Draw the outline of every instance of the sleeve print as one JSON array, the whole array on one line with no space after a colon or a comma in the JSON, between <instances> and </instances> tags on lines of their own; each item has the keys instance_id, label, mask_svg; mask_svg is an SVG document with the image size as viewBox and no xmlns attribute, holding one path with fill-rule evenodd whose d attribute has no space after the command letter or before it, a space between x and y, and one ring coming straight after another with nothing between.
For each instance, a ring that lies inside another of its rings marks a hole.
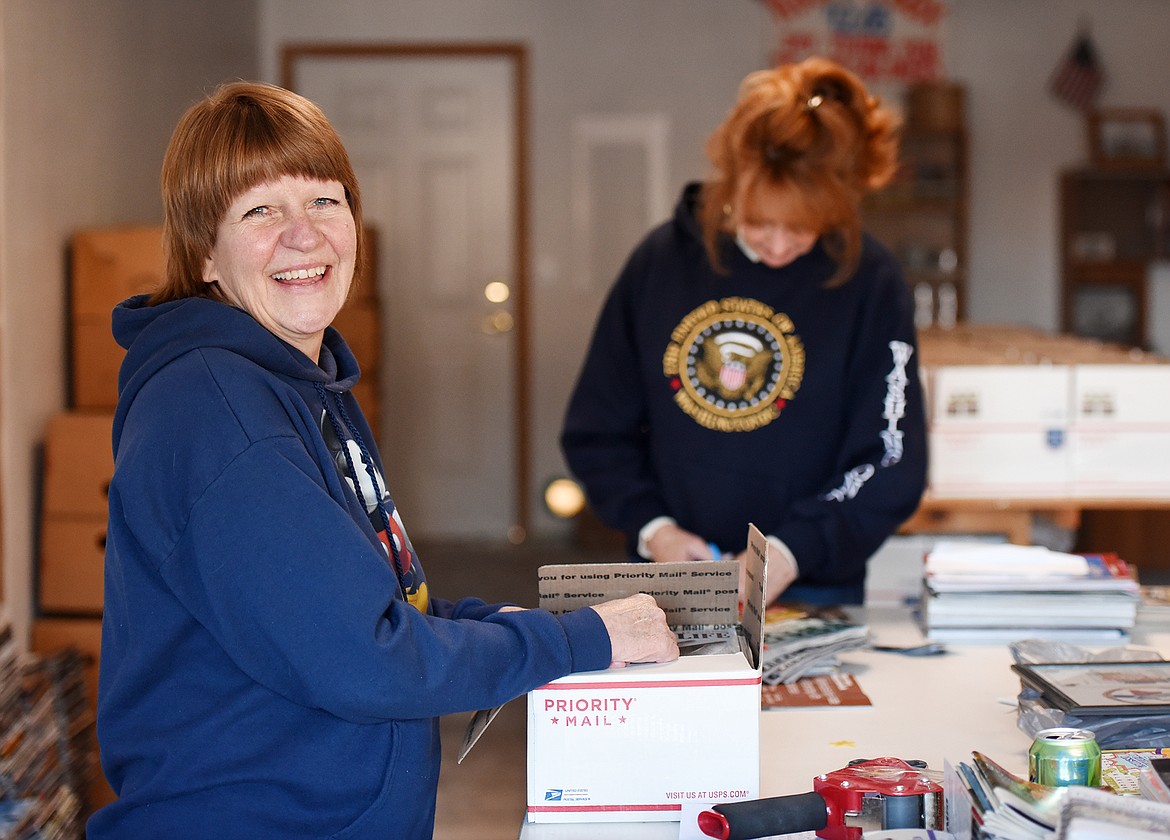
<instances>
[{"instance_id":1,"label":"sleeve print","mask_svg":"<svg viewBox=\"0 0 1170 840\"><path fill-rule=\"evenodd\" d=\"M903 451L903 433L898 426L906 411L905 390L908 382L906 368L914 349L908 342L893 340L888 343L894 364L886 377L887 389L883 405L882 417L887 424L881 435L883 450L880 467L889 467L901 462ZM842 501L855 497L862 487L877 472L873 464L861 464L848 471L841 485L825 494L824 499L828 501Z\"/></svg>"}]
</instances>

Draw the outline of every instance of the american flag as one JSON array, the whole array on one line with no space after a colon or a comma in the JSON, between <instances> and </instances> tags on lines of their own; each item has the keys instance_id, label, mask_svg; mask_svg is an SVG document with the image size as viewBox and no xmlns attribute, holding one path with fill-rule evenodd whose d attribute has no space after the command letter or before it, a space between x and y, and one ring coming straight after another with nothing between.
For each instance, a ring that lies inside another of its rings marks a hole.
<instances>
[{"instance_id":1,"label":"american flag","mask_svg":"<svg viewBox=\"0 0 1170 840\"><path fill-rule=\"evenodd\" d=\"M1072 46L1054 70L1049 80L1049 91L1064 103L1078 110L1085 111L1092 107L1104 83L1105 77L1092 42L1087 33L1080 33Z\"/></svg>"}]
</instances>

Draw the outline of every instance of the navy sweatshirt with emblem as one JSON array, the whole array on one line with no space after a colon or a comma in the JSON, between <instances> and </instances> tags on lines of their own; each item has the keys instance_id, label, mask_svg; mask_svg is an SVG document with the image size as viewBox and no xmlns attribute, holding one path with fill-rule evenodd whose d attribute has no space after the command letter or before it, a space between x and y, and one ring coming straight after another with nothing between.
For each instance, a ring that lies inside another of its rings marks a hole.
<instances>
[{"instance_id":1,"label":"navy sweatshirt with emblem","mask_svg":"<svg viewBox=\"0 0 1170 840\"><path fill-rule=\"evenodd\" d=\"M560 443L571 470L583 482L591 506L603 521L627 534L632 552L641 527L663 515L729 553L744 550L749 522L786 544L797 561L800 585L861 587L868 558L917 507L925 484L927 448L911 297L892 255L866 235L857 271L838 287L825 286L837 267L820 244L790 264L776 269L749 260L730 240L724 252L726 274L716 273L707 258L695 214L698 184L686 187L672 219L650 232L632 253L605 302L567 412Z\"/></svg>"},{"instance_id":2,"label":"navy sweatshirt with emblem","mask_svg":"<svg viewBox=\"0 0 1170 840\"><path fill-rule=\"evenodd\" d=\"M557 617L540 610L502 612L476 599L446 601L429 593L423 571L385 487L382 463L351 389L359 374L355 359L336 330L327 329L318 366L239 309L204 298L147 306L141 296L122 303L113 315L115 337L126 349L114 426L115 471L110 489L98 722L103 770L120 798L88 820L90 840L201 837L230 838L430 838L439 768L438 715L496 706L571 671L604 668L610 663L610 642L599 616L588 608Z\"/></svg>"}]
</instances>

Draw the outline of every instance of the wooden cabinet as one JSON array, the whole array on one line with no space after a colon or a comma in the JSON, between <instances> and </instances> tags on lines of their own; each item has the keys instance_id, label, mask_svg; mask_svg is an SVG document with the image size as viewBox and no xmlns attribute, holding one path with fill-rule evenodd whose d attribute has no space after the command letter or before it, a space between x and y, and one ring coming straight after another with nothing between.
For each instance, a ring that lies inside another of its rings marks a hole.
<instances>
[{"instance_id":1,"label":"wooden cabinet","mask_svg":"<svg viewBox=\"0 0 1170 840\"><path fill-rule=\"evenodd\" d=\"M916 324L923 329L932 325L947 327L964 318L966 309L967 243L967 141L963 113L963 89L953 83L912 86L907 93L906 119L901 141L899 170L893 181L882 190L867 197L862 208L865 227L894 253L914 294Z\"/></svg>"},{"instance_id":2,"label":"wooden cabinet","mask_svg":"<svg viewBox=\"0 0 1170 840\"><path fill-rule=\"evenodd\" d=\"M1162 170L1112 171L1081 169L1062 172L1060 184L1061 227L1060 231L1062 330L1073 334L1133 346L1148 347L1147 296L1149 262L1170 256L1170 172Z\"/></svg>"}]
</instances>

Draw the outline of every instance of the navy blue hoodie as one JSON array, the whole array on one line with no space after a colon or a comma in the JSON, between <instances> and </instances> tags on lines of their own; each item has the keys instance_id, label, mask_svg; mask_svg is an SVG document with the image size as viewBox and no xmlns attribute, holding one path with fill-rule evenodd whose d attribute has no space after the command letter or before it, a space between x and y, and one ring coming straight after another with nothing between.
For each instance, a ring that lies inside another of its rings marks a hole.
<instances>
[{"instance_id":1,"label":"navy blue hoodie","mask_svg":"<svg viewBox=\"0 0 1170 840\"><path fill-rule=\"evenodd\" d=\"M857 271L841 286L825 287L837 268L821 245L780 269L753 262L730 241L724 252L726 275L715 271L708 260L695 215L698 185L688 186L671 220L650 232L631 255L604 304L568 410L561 441L569 467L585 485L591 505L606 523L627 533L632 551L640 529L655 517L667 516L725 551L743 551L749 522L788 545L798 563L800 584L862 591L867 558L917 508L926 477L926 436L910 295L893 257L866 235Z\"/></svg>"},{"instance_id":2,"label":"navy blue hoodie","mask_svg":"<svg viewBox=\"0 0 1170 840\"><path fill-rule=\"evenodd\" d=\"M120 799L93 815L87 828L90 840L164 838L424 838L432 834L440 750L436 715L496 706L571 671L605 668L611 658L608 638L598 614L587 608L558 618L540 610L505 612L474 598L451 602L430 595L422 569L382 480L383 467L350 389L359 376L355 359L336 330L326 330L319 366L235 307L204 298L151 306L140 296L118 305L113 318L115 338L129 351L122 367L113 436L115 471L110 489L98 722L103 769Z\"/></svg>"}]
</instances>

